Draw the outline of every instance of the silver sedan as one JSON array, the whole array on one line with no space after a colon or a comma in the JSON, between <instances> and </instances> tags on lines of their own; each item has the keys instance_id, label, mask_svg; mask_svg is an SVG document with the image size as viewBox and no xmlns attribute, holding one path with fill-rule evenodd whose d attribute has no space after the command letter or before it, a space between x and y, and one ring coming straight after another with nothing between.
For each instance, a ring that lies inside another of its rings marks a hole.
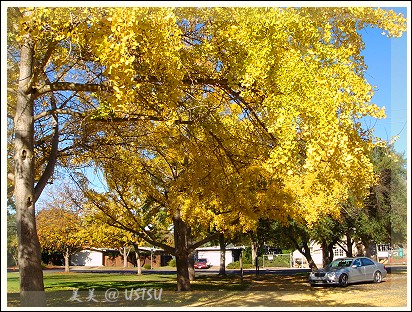
<instances>
[{"instance_id":1,"label":"silver sedan","mask_svg":"<svg viewBox=\"0 0 412 312\"><path fill-rule=\"evenodd\" d=\"M347 257L333 260L327 267L311 272L308 280L311 286L318 285L337 285L345 287L349 284L360 282L365 282L369 281L379 283L387 275L387 271L384 265L367 257Z\"/></svg>"}]
</instances>

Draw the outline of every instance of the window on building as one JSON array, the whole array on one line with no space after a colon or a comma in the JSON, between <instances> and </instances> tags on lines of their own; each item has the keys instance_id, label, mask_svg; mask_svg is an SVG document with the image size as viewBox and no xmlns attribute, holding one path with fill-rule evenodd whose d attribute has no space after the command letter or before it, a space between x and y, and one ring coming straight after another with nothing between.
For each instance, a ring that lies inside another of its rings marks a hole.
<instances>
[{"instance_id":1,"label":"window on building","mask_svg":"<svg viewBox=\"0 0 412 312\"><path fill-rule=\"evenodd\" d=\"M334 257L338 258L340 257L344 257L345 255L345 253L343 249L341 248L338 248L334 249Z\"/></svg>"}]
</instances>

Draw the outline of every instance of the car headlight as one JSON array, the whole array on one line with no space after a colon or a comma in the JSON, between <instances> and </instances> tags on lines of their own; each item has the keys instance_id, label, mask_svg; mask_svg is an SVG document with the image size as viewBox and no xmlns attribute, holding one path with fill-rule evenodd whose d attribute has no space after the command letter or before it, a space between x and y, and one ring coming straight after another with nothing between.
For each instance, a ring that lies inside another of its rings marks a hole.
<instances>
[{"instance_id":1,"label":"car headlight","mask_svg":"<svg viewBox=\"0 0 412 312\"><path fill-rule=\"evenodd\" d=\"M327 274L328 278L333 279L336 277L336 273L334 272L328 272Z\"/></svg>"}]
</instances>

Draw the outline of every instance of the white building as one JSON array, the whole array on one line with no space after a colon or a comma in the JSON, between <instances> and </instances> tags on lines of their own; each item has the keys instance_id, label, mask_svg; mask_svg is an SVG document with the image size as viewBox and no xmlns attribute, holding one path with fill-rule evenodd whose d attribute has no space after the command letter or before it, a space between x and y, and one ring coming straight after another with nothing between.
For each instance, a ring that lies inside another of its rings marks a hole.
<instances>
[{"instance_id":1,"label":"white building","mask_svg":"<svg viewBox=\"0 0 412 312\"><path fill-rule=\"evenodd\" d=\"M212 266L220 266L220 247L218 246L214 246L212 247L201 247L196 249L197 253L197 258L206 258L211 265ZM225 256L225 265L227 265L232 262L239 260L240 250L241 252L242 247L226 247Z\"/></svg>"},{"instance_id":2,"label":"white building","mask_svg":"<svg viewBox=\"0 0 412 312\"><path fill-rule=\"evenodd\" d=\"M70 259L70 265L75 266L103 266L104 260L104 254L102 251L98 250L93 250L85 249L87 250L82 250L72 255Z\"/></svg>"},{"instance_id":3,"label":"white building","mask_svg":"<svg viewBox=\"0 0 412 312\"><path fill-rule=\"evenodd\" d=\"M321 245L317 243L312 241L309 246L311 255L314 262L318 268L323 266L323 258ZM307 260L297 249L292 254L292 267L300 267L309 268ZM346 257L346 251L338 245L333 248L334 258ZM356 244L353 244L352 251L353 255L356 255L357 251Z\"/></svg>"}]
</instances>

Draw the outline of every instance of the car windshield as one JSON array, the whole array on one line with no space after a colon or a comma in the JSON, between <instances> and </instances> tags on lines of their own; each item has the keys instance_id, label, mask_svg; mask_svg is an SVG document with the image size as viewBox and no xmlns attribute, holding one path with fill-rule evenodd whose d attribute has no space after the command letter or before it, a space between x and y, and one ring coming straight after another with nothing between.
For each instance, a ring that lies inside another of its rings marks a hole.
<instances>
[{"instance_id":1,"label":"car windshield","mask_svg":"<svg viewBox=\"0 0 412 312\"><path fill-rule=\"evenodd\" d=\"M337 259L333 261L328 265L328 267L333 268L345 267L349 267L351 264L353 259Z\"/></svg>"},{"instance_id":2,"label":"car windshield","mask_svg":"<svg viewBox=\"0 0 412 312\"><path fill-rule=\"evenodd\" d=\"M198 259L198 262L207 262L207 259Z\"/></svg>"}]
</instances>

